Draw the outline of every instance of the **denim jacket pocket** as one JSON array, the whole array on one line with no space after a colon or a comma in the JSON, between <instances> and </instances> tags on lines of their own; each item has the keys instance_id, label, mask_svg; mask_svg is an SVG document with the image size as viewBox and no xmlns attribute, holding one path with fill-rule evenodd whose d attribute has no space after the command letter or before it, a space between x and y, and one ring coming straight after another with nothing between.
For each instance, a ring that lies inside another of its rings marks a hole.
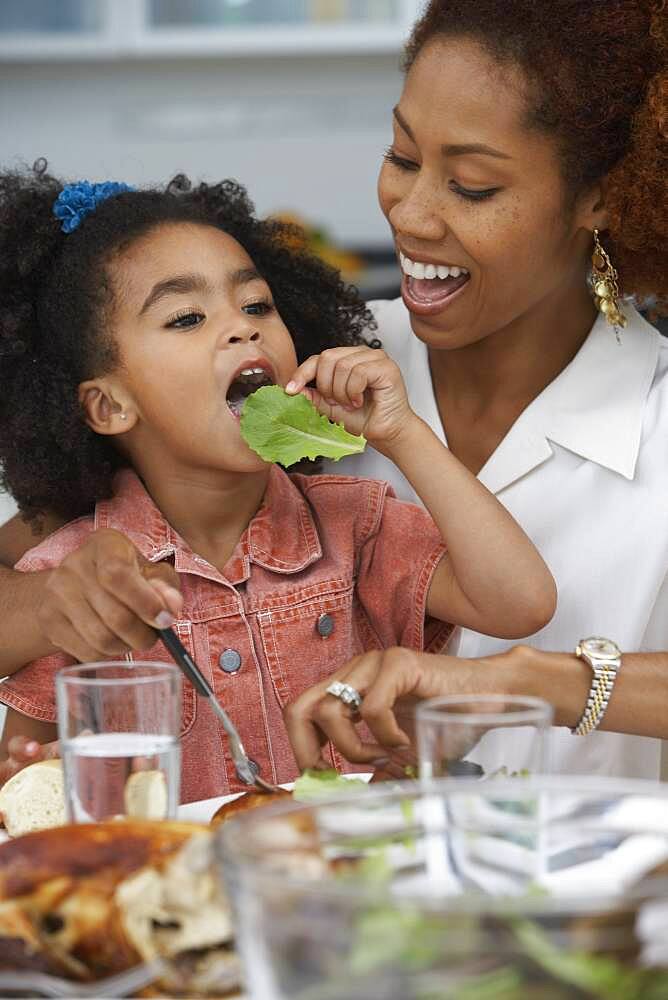
<instances>
[{"instance_id":1,"label":"denim jacket pocket","mask_svg":"<svg viewBox=\"0 0 668 1000\"><path fill-rule=\"evenodd\" d=\"M186 677L182 675L182 703L180 733L180 737L185 736L192 728L195 722L197 712L196 710L197 694L192 684ZM129 653L126 658L129 662L148 661L174 663L167 652L162 640L158 640L155 645L145 651ZM192 627L191 622L176 622L172 627L189 654L194 658Z\"/></svg>"},{"instance_id":2,"label":"denim jacket pocket","mask_svg":"<svg viewBox=\"0 0 668 1000\"><path fill-rule=\"evenodd\" d=\"M278 608L259 611L257 615L258 626L268 667L280 705L284 707L306 689L329 676L360 650L354 626L353 601L353 585L343 590L322 594Z\"/></svg>"}]
</instances>

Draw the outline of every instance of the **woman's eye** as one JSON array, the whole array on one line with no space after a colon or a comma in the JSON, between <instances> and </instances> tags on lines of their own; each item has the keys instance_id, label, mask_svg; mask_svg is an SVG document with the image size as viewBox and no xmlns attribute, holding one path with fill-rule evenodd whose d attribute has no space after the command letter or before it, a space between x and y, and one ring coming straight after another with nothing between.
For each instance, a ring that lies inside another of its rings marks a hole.
<instances>
[{"instance_id":1,"label":"woman's eye","mask_svg":"<svg viewBox=\"0 0 668 1000\"><path fill-rule=\"evenodd\" d=\"M454 181L450 181L450 189L459 196L467 200L474 201L481 201L490 198L500 190L495 187L481 190L475 189L468 189L458 184Z\"/></svg>"},{"instance_id":2,"label":"woman's eye","mask_svg":"<svg viewBox=\"0 0 668 1000\"><path fill-rule=\"evenodd\" d=\"M249 315L264 316L271 312L274 308L272 303L264 300L256 301L257 302L248 303L242 306L243 311Z\"/></svg>"},{"instance_id":3,"label":"woman's eye","mask_svg":"<svg viewBox=\"0 0 668 1000\"><path fill-rule=\"evenodd\" d=\"M395 152L390 146L384 153L383 157L386 162L403 170L419 170L419 165L415 162L399 156Z\"/></svg>"},{"instance_id":4,"label":"woman's eye","mask_svg":"<svg viewBox=\"0 0 668 1000\"><path fill-rule=\"evenodd\" d=\"M196 326L205 318L203 314L195 311L190 310L172 318L167 322L166 326L171 329L189 329Z\"/></svg>"}]
</instances>

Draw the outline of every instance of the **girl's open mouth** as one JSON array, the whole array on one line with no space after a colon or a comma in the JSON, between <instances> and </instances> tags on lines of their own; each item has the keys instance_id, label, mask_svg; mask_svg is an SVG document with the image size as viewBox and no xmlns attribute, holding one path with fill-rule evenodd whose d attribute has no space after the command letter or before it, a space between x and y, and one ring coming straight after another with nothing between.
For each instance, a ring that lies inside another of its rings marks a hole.
<instances>
[{"instance_id":1,"label":"girl's open mouth","mask_svg":"<svg viewBox=\"0 0 668 1000\"><path fill-rule=\"evenodd\" d=\"M231 382L226 395L226 399L228 407L235 418L239 419L246 399L260 387L275 384L273 377L267 369L259 367L249 367L241 370Z\"/></svg>"},{"instance_id":2,"label":"girl's open mouth","mask_svg":"<svg viewBox=\"0 0 668 1000\"><path fill-rule=\"evenodd\" d=\"M410 311L424 315L434 314L443 310L451 301L470 281L470 272L464 266L427 264L414 261L399 252L400 263L403 274L402 285L402 296Z\"/></svg>"}]
</instances>

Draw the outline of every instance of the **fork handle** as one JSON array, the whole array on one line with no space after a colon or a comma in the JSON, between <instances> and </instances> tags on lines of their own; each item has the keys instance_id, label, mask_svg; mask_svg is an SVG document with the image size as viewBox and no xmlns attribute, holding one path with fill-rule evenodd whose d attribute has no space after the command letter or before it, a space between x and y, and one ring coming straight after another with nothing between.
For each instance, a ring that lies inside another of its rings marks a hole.
<instances>
[{"instance_id":1,"label":"fork handle","mask_svg":"<svg viewBox=\"0 0 668 1000\"><path fill-rule=\"evenodd\" d=\"M206 679L194 662L174 631L170 628L156 630L166 647L184 673L192 683L200 695L210 699L215 696L213 691Z\"/></svg>"},{"instance_id":2,"label":"fork handle","mask_svg":"<svg viewBox=\"0 0 668 1000\"><path fill-rule=\"evenodd\" d=\"M235 726L216 697L212 688L185 648L176 634L171 628L157 630L166 647L182 671L191 681L200 695L207 698L212 709L219 719L229 739L236 771L241 781L249 785L254 785L256 781L256 771L244 748L239 734Z\"/></svg>"}]
</instances>

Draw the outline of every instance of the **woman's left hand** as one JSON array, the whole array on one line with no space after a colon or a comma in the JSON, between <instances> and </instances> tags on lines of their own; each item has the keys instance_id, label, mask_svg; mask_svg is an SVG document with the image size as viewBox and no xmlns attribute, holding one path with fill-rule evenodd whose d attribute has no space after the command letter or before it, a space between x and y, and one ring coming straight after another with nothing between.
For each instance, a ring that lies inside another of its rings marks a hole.
<instances>
[{"instance_id":1,"label":"woman's left hand","mask_svg":"<svg viewBox=\"0 0 668 1000\"><path fill-rule=\"evenodd\" d=\"M293 395L301 392L310 399L319 411L333 421L342 423L351 434L363 434L372 445L382 451L406 431L411 422L419 420L410 408L402 375L396 363L381 350L359 346L328 349L318 355L312 356L300 365L285 388L286 393ZM308 382L315 382L315 388L306 388Z\"/></svg>"}]
</instances>

